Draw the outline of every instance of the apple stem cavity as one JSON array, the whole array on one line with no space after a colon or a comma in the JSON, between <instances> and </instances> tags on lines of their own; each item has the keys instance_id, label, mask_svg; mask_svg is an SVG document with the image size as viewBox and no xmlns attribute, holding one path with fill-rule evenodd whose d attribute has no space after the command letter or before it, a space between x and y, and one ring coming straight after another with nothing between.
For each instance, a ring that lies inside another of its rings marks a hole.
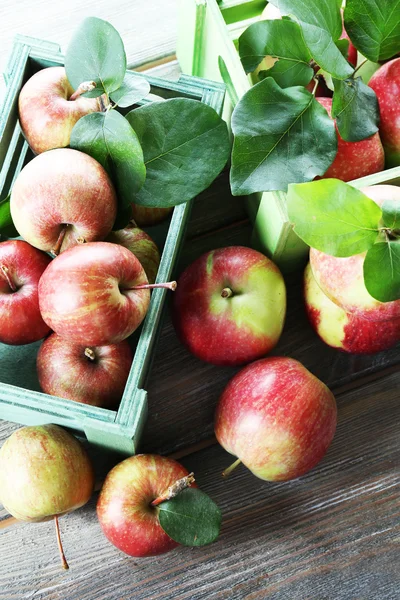
<instances>
[{"instance_id":1,"label":"apple stem cavity","mask_svg":"<svg viewBox=\"0 0 400 600\"><path fill-rule=\"evenodd\" d=\"M16 292L17 291L17 287L10 276L8 267L4 265L0 265L0 272L2 276L7 282L12 292Z\"/></svg>"},{"instance_id":2,"label":"apple stem cavity","mask_svg":"<svg viewBox=\"0 0 400 600\"><path fill-rule=\"evenodd\" d=\"M70 96L69 100L72 101L76 100L83 93L91 91L96 88L96 82L94 81L85 81L87 82L82 82L74 93Z\"/></svg>"},{"instance_id":3,"label":"apple stem cavity","mask_svg":"<svg viewBox=\"0 0 400 600\"><path fill-rule=\"evenodd\" d=\"M225 478L227 478L235 468L241 464L241 460L239 459L238 459L233 463L226 469L222 472L222 476Z\"/></svg>"},{"instance_id":4,"label":"apple stem cavity","mask_svg":"<svg viewBox=\"0 0 400 600\"><path fill-rule=\"evenodd\" d=\"M63 569L68 570L69 566L65 556L62 544L59 526L58 517L59 516L54 516L55 527L56 531L56 536L59 550Z\"/></svg>"},{"instance_id":5,"label":"apple stem cavity","mask_svg":"<svg viewBox=\"0 0 400 600\"><path fill-rule=\"evenodd\" d=\"M178 480L173 484L164 492L154 500L151 502L151 506L155 507L162 503L171 499L176 496L185 489L191 486L191 485L195 480L194 473L190 473L190 474Z\"/></svg>"},{"instance_id":6,"label":"apple stem cavity","mask_svg":"<svg viewBox=\"0 0 400 600\"><path fill-rule=\"evenodd\" d=\"M67 228L67 225L62 225L61 231L60 232L55 246L52 250L51 252L56 256L58 256L60 252L63 243Z\"/></svg>"},{"instance_id":7,"label":"apple stem cavity","mask_svg":"<svg viewBox=\"0 0 400 600\"><path fill-rule=\"evenodd\" d=\"M93 349L89 347L88 347L84 349L84 354L90 361L94 362L96 359L96 355Z\"/></svg>"},{"instance_id":8,"label":"apple stem cavity","mask_svg":"<svg viewBox=\"0 0 400 600\"><path fill-rule=\"evenodd\" d=\"M229 298L234 295L231 289L227 287L222 290L221 295L222 298Z\"/></svg>"},{"instance_id":9,"label":"apple stem cavity","mask_svg":"<svg viewBox=\"0 0 400 600\"><path fill-rule=\"evenodd\" d=\"M172 282L161 283L151 284L146 284L135 286L131 288L129 288L129 290L150 289L162 288L172 290L170 291L175 291L177 287L177 283L176 281L172 281Z\"/></svg>"}]
</instances>

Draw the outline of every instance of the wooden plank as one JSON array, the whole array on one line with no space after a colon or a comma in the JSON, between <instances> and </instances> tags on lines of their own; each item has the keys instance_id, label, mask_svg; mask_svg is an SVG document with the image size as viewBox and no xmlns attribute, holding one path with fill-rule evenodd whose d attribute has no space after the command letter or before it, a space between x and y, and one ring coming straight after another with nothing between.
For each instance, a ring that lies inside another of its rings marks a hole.
<instances>
[{"instance_id":1,"label":"wooden plank","mask_svg":"<svg viewBox=\"0 0 400 600\"><path fill-rule=\"evenodd\" d=\"M222 535L217 542L201 549L181 548L163 556L146 559L133 559L122 554L104 539L95 515L95 497L87 507L60 519L65 549L71 569L66 574L59 566L52 523L23 524L1 531L0 598L4 600L60 600L119 600L126 598L161 600L255 600L259 598L301 600L363 600L367 599L396 600L400 586L399 543L400 537L398 428L400 424L400 404L398 400L400 377L399 372L371 385L343 394L338 398L339 422L336 436L326 457L311 473L293 482L267 483L256 478L242 466L225 481L219 475L232 458L217 446L197 453L182 461L187 468L195 471L198 484L220 505L223 515Z\"/></svg>"}]
</instances>

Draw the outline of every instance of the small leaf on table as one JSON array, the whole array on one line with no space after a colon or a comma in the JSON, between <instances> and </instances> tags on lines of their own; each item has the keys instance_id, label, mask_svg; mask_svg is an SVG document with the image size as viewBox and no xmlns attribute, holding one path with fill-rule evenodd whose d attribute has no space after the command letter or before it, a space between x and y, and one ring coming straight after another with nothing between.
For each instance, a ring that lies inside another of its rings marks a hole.
<instances>
[{"instance_id":1,"label":"small leaf on table","mask_svg":"<svg viewBox=\"0 0 400 600\"><path fill-rule=\"evenodd\" d=\"M15 227L11 216L10 205L10 195L9 195L0 202L0 234L9 237L15 237L19 236L19 234Z\"/></svg>"},{"instance_id":2,"label":"small leaf on table","mask_svg":"<svg viewBox=\"0 0 400 600\"><path fill-rule=\"evenodd\" d=\"M232 155L231 186L233 195L242 195L260 191L277 190L286 190L289 183L310 181L318 175L323 175L335 158L337 150L337 137L333 121L329 117L326 111L316 100L313 95L302 87L280 88L272 78L268 77L251 88L240 100L236 106L232 116L232 129L234 136L234 142Z\"/></svg>"},{"instance_id":3,"label":"small leaf on table","mask_svg":"<svg viewBox=\"0 0 400 600\"><path fill-rule=\"evenodd\" d=\"M196 100L180 98L173 98L161 103L155 102L131 111L126 117L128 121L137 134L142 146L147 173L146 180L143 186L133 199L136 204L153 207L171 207L188 201L207 188L223 169L229 157L231 145L226 124L213 108Z\"/></svg>"},{"instance_id":4,"label":"small leaf on table","mask_svg":"<svg viewBox=\"0 0 400 600\"><path fill-rule=\"evenodd\" d=\"M82 95L88 97L95 97L105 93L109 94L119 88L124 80L126 69L126 57L123 42L118 32L110 23L96 17L88 17L82 23L74 35L68 47L65 58L65 67L68 80L76 90L82 82L93 81L97 84L95 89Z\"/></svg>"},{"instance_id":5,"label":"small leaf on table","mask_svg":"<svg viewBox=\"0 0 400 600\"><path fill-rule=\"evenodd\" d=\"M159 505L159 518L160 524L164 531L175 541L185 546L202 546L215 541L219 534L221 523L221 512L217 505L211 500L207 494L196 488L187 488L172 499Z\"/></svg>"},{"instance_id":6,"label":"small leaf on table","mask_svg":"<svg viewBox=\"0 0 400 600\"><path fill-rule=\"evenodd\" d=\"M377 240L380 220L383 213L376 203L360 191L337 179L326 179L305 184L291 185L288 190L287 203L289 217L298 236L310 246L327 254L339 257L348 257L368 250Z\"/></svg>"},{"instance_id":7,"label":"small leaf on table","mask_svg":"<svg viewBox=\"0 0 400 600\"><path fill-rule=\"evenodd\" d=\"M367 252L364 262L364 281L367 289L371 296L382 302L394 301L400 299L400 244L399 240L390 241L384 242L380 242L373 245Z\"/></svg>"},{"instance_id":8,"label":"small leaf on table","mask_svg":"<svg viewBox=\"0 0 400 600\"><path fill-rule=\"evenodd\" d=\"M375 92L368 86L364 84L361 78L351 78L344 80L340 80L334 79L334 93L332 107L332 116L336 121L340 135L345 141L356 142L362 140L373 135L378 131L379 117L379 110L378 101Z\"/></svg>"},{"instance_id":9,"label":"small leaf on table","mask_svg":"<svg viewBox=\"0 0 400 600\"><path fill-rule=\"evenodd\" d=\"M123 81L120 87L110 94L111 99L120 107L127 107L132 105L146 97L150 92L150 85L144 77L131 72L127 72Z\"/></svg>"},{"instance_id":10,"label":"small leaf on table","mask_svg":"<svg viewBox=\"0 0 400 600\"><path fill-rule=\"evenodd\" d=\"M398 200L388 199L383 202L382 209L382 216L384 225L392 230L400 231L400 208Z\"/></svg>"}]
</instances>

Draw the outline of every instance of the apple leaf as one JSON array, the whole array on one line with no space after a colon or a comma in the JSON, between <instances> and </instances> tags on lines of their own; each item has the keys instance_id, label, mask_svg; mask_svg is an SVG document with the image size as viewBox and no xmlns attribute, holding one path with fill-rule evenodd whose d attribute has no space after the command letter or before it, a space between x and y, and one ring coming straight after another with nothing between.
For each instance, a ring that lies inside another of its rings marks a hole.
<instances>
[{"instance_id":1,"label":"apple leaf","mask_svg":"<svg viewBox=\"0 0 400 600\"><path fill-rule=\"evenodd\" d=\"M70 147L86 153L94 158L105 168L113 182L116 189L118 201L118 215L124 214L134 200L134 194L138 192L145 180L146 174L142 150L136 134L125 118L115 110L110 110L105 113L101 112L92 113L79 119L72 130L70 142Z\"/></svg>"},{"instance_id":2,"label":"apple leaf","mask_svg":"<svg viewBox=\"0 0 400 600\"><path fill-rule=\"evenodd\" d=\"M230 152L230 142L226 124L213 108L196 100L181 98L173 98L161 103L155 102L129 112L126 118L137 134L143 150L147 174L146 180L140 191L135 194L133 201L138 204L153 207L171 207L188 201L207 188L222 170L227 162Z\"/></svg>"},{"instance_id":3,"label":"apple leaf","mask_svg":"<svg viewBox=\"0 0 400 600\"><path fill-rule=\"evenodd\" d=\"M287 20L273 20L271 21L259 21L249 26L239 38L239 53L241 61L246 73L253 72L263 59L267 55L280 59L284 59L293 64L302 64L310 73L307 83L313 77L313 69L308 65L312 57L303 39L301 30L298 24Z\"/></svg>"},{"instance_id":4,"label":"apple leaf","mask_svg":"<svg viewBox=\"0 0 400 600\"><path fill-rule=\"evenodd\" d=\"M150 85L144 77L135 73L127 72L121 86L110 94L111 100L121 107L129 107L146 97L150 92Z\"/></svg>"},{"instance_id":5,"label":"apple leaf","mask_svg":"<svg viewBox=\"0 0 400 600\"><path fill-rule=\"evenodd\" d=\"M19 234L15 227L11 216L10 205L10 194L7 197L0 201L0 234L6 237L18 237Z\"/></svg>"},{"instance_id":6,"label":"apple leaf","mask_svg":"<svg viewBox=\"0 0 400 600\"><path fill-rule=\"evenodd\" d=\"M362 78L350 78L345 80L340 80L334 79L334 93L332 107L332 117L336 119L337 126L340 134L343 139L350 142L357 142L373 135L378 131L379 117L379 110L378 101L375 93L370 87L363 83Z\"/></svg>"},{"instance_id":7,"label":"apple leaf","mask_svg":"<svg viewBox=\"0 0 400 600\"><path fill-rule=\"evenodd\" d=\"M96 97L104 93L109 94L117 89L122 85L125 75L127 63L123 42L118 32L110 23L96 17L88 17L82 23L74 35L68 47L65 58L65 66L67 77L72 86L77 89L81 83L88 81L96 81L96 88L89 92L84 93L83 96L90 97Z\"/></svg>"},{"instance_id":8,"label":"apple leaf","mask_svg":"<svg viewBox=\"0 0 400 600\"><path fill-rule=\"evenodd\" d=\"M277 190L286 190L289 183L310 181L318 175L323 175L333 161L337 151L337 138L333 121L329 117L326 111L316 100L313 95L302 87L280 88L273 79L269 77L252 87L240 100L236 106L232 116L232 128L234 139L230 180L233 195L242 195L260 191Z\"/></svg>"},{"instance_id":9,"label":"apple leaf","mask_svg":"<svg viewBox=\"0 0 400 600\"><path fill-rule=\"evenodd\" d=\"M388 199L383 202L382 208L382 216L384 225L392 230L397 230L397 233L400 229L400 208L398 200Z\"/></svg>"},{"instance_id":10,"label":"apple leaf","mask_svg":"<svg viewBox=\"0 0 400 600\"><path fill-rule=\"evenodd\" d=\"M359 52L371 61L376 62L394 57L399 52L400 46L400 0L347 0L344 12L344 22L346 30L353 44Z\"/></svg>"},{"instance_id":11,"label":"apple leaf","mask_svg":"<svg viewBox=\"0 0 400 600\"><path fill-rule=\"evenodd\" d=\"M270 69L259 71L258 76L260 81L268 77L272 77L281 88L284 88L296 86L306 86L311 80L314 74L313 69L303 63L290 61L285 59L279 59Z\"/></svg>"},{"instance_id":12,"label":"apple leaf","mask_svg":"<svg viewBox=\"0 0 400 600\"><path fill-rule=\"evenodd\" d=\"M364 262L364 281L367 289L371 296L382 302L387 302L400 299L400 240L391 240L386 242L379 242L373 245L367 252Z\"/></svg>"},{"instance_id":13,"label":"apple leaf","mask_svg":"<svg viewBox=\"0 0 400 600\"><path fill-rule=\"evenodd\" d=\"M187 488L170 500L164 502L159 505L159 521L162 528L173 540L185 546L202 546L215 541L219 534L221 523L221 512L217 505L203 492L196 488Z\"/></svg>"},{"instance_id":14,"label":"apple leaf","mask_svg":"<svg viewBox=\"0 0 400 600\"><path fill-rule=\"evenodd\" d=\"M377 240L382 212L375 202L353 187L337 179L327 179L304 184L290 185L287 197L287 205L289 217L298 236L308 245L327 254L339 257L348 257L368 250Z\"/></svg>"}]
</instances>

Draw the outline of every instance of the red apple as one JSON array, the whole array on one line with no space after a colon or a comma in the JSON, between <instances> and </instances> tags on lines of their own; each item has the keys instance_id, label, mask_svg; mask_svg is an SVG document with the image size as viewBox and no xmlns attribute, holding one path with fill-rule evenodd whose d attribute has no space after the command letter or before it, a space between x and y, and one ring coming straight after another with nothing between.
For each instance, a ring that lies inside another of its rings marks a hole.
<instances>
[{"instance_id":1,"label":"red apple","mask_svg":"<svg viewBox=\"0 0 400 600\"><path fill-rule=\"evenodd\" d=\"M306 310L310 323L323 342L332 347L347 352L357 354L372 354L386 350L397 344L400 340L400 318L389 321L371 321L346 312L326 296L316 282L309 263L305 271L304 280L304 290Z\"/></svg>"},{"instance_id":2,"label":"red apple","mask_svg":"<svg viewBox=\"0 0 400 600\"><path fill-rule=\"evenodd\" d=\"M272 357L259 360L246 367L233 377L226 387L218 403L215 418L215 433L218 441L228 452L234 455L259 478L271 481L284 481L299 477L314 467L324 456L334 436L337 412L335 398L328 388L299 362L291 358L279 357Z\"/></svg>"},{"instance_id":3,"label":"red apple","mask_svg":"<svg viewBox=\"0 0 400 600\"><path fill-rule=\"evenodd\" d=\"M336 178L346 182L384 170L384 152L378 132L370 137L358 142L347 142L342 139L339 133L335 121L335 125L338 141L338 150L335 158L333 162L325 173L322 178ZM325 108L331 117L332 99L328 98L317 98L318 102Z\"/></svg>"},{"instance_id":4,"label":"red apple","mask_svg":"<svg viewBox=\"0 0 400 600\"><path fill-rule=\"evenodd\" d=\"M136 226L135 222L132 222L123 229L111 232L106 239L106 241L124 246L136 256L142 265L148 279L149 283L154 283L156 278L160 262L160 254L157 246L153 239L145 232Z\"/></svg>"},{"instance_id":5,"label":"red apple","mask_svg":"<svg viewBox=\"0 0 400 600\"><path fill-rule=\"evenodd\" d=\"M90 405L113 409L117 407L122 397L132 362L132 352L127 341L105 346L88 347L53 334L44 341L39 350L37 357L37 369L39 382L43 391L48 394Z\"/></svg>"},{"instance_id":6,"label":"red apple","mask_svg":"<svg viewBox=\"0 0 400 600\"><path fill-rule=\"evenodd\" d=\"M173 212L173 207L155 208L142 206L134 203L132 203L132 216L134 220L139 227L145 227L155 225L165 220Z\"/></svg>"},{"instance_id":7,"label":"red apple","mask_svg":"<svg viewBox=\"0 0 400 600\"><path fill-rule=\"evenodd\" d=\"M392 167L400 165L400 106L399 102L400 92L400 57L386 63L377 70L371 78L368 85L373 89L377 96L380 110L380 121L379 130L385 152L386 164L387 167Z\"/></svg>"},{"instance_id":8,"label":"red apple","mask_svg":"<svg viewBox=\"0 0 400 600\"><path fill-rule=\"evenodd\" d=\"M68 81L63 67L51 67L40 70L31 77L22 88L19 98L19 118L22 130L29 145L36 154L55 148L61 148L69 145L71 132L76 122L84 115L101 110L99 98L87 98L79 96L75 99L70 99L74 91Z\"/></svg>"},{"instance_id":9,"label":"red apple","mask_svg":"<svg viewBox=\"0 0 400 600\"><path fill-rule=\"evenodd\" d=\"M127 249L119 245L103 242L95 242L76 246L64 252L51 262L41 278L39 285L39 303L42 317L52 330L73 342L87 346L98 346L118 343L128 337L140 325L146 314L150 299L149 289L135 289L136 286L147 285L147 279L139 260Z\"/></svg>"},{"instance_id":10,"label":"red apple","mask_svg":"<svg viewBox=\"0 0 400 600\"><path fill-rule=\"evenodd\" d=\"M50 257L23 241L17 240L11 240L0 243L0 342L14 345L27 344L41 339L49 333L50 329L42 319L39 308L38 287L40 277L51 261Z\"/></svg>"},{"instance_id":11,"label":"red apple","mask_svg":"<svg viewBox=\"0 0 400 600\"><path fill-rule=\"evenodd\" d=\"M10 207L13 221L17 230L24 239L37 248L57 254L82 241L87 242L104 239L111 230L115 220L117 207L115 191L106 172L100 164L87 154L71 149L54 149L37 156L24 167L18 176L12 190Z\"/></svg>"},{"instance_id":12,"label":"red apple","mask_svg":"<svg viewBox=\"0 0 400 600\"><path fill-rule=\"evenodd\" d=\"M203 360L218 365L239 365L263 356L277 344L283 328L286 308L286 292L284 280L279 270L273 262L260 253L252 249L240 246L235 246L214 250L203 255L190 265L179 278L178 289L174 297L173 320L177 333L181 340L194 355Z\"/></svg>"},{"instance_id":13,"label":"red apple","mask_svg":"<svg viewBox=\"0 0 400 600\"><path fill-rule=\"evenodd\" d=\"M310 249L310 262L313 274L318 285L330 299L347 312L372 321L385 321L400 318L400 300L383 303L373 298L368 292L364 283L363 266L366 252L346 258L340 258L328 255L315 249ZM400 188L392 185L377 185L364 188L361 191L381 206L386 198L400 202Z\"/></svg>"},{"instance_id":14,"label":"red apple","mask_svg":"<svg viewBox=\"0 0 400 600\"><path fill-rule=\"evenodd\" d=\"M164 531L159 524L157 507L151 506L151 502L161 495L170 486L180 479L188 475L188 471L174 460L156 455L136 455L125 460L112 469L106 478L100 493L97 505L97 514L103 531L109 541L126 554L137 557L152 556L164 553L177 547L178 543L171 539Z\"/></svg>"}]
</instances>

